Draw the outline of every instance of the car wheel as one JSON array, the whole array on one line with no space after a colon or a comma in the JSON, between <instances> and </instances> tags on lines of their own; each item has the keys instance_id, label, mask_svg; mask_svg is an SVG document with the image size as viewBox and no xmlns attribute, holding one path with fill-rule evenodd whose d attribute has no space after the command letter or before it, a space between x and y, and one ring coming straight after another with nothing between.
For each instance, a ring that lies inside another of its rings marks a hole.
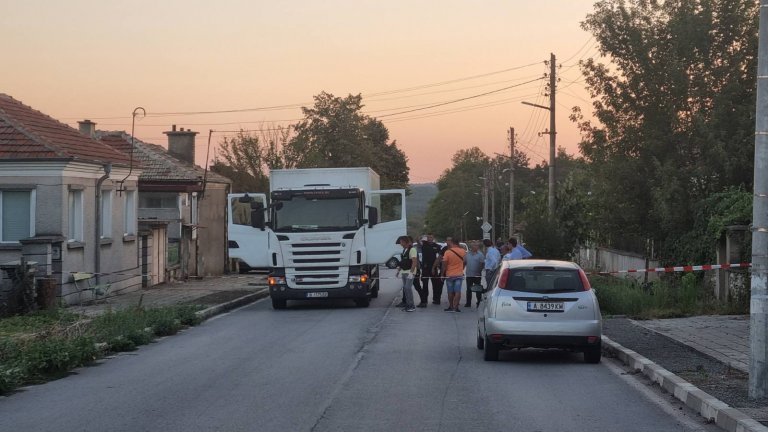
<instances>
[{"instance_id":1,"label":"car wheel","mask_svg":"<svg viewBox=\"0 0 768 432\"><path fill-rule=\"evenodd\" d=\"M601 344L597 343L599 344L596 346L589 347L584 350L584 361L587 363L596 364L600 362L602 353Z\"/></svg>"},{"instance_id":2,"label":"car wheel","mask_svg":"<svg viewBox=\"0 0 768 432\"><path fill-rule=\"evenodd\" d=\"M492 343L486 339L484 342L484 361L498 361L499 357L499 350L500 348L498 344Z\"/></svg>"},{"instance_id":3,"label":"car wheel","mask_svg":"<svg viewBox=\"0 0 768 432\"><path fill-rule=\"evenodd\" d=\"M368 298L361 298L357 299L354 299L356 306L361 307L368 307L370 304L370 299Z\"/></svg>"},{"instance_id":4,"label":"car wheel","mask_svg":"<svg viewBox=\"0 0 768 432\"><path fill-rule=\"evenodd\" d=\"M477 340L477 347L480 351L481 350L484 348L485 343L484 339L480 336L479 332L478 331Z\"/></svg>"},{"instance_id":5,"label":"car wheel","mask_svg":"<svg viewBox=\"0 0 768 432\"><path fill-rule=\"evenodd\" d=\"M286 309L287 307L287 300L283 299L274 299L273 297L272 301L272 305L273 309L278 310Z\"/></svg>"}]
</instances>

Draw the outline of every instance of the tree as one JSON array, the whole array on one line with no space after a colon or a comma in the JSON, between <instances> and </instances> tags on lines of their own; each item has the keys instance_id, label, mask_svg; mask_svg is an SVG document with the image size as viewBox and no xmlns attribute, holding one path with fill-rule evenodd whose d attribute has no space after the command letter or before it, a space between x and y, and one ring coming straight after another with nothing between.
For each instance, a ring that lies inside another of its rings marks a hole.
<instances>
[{"instance_id":1,"label":"tree","mask_svg":"<svg viewBox=\"0 0 768 432\"><path fill-rule=\"evenodd\" d=\"M290 136L290 128L278 126L277 128L265 128L260 131L250 133L242 130L238 132L236 136L230 138L226 137L221 142L210 170L224 176L233 181L232 192L269 192L268 170L284 167L283 147Z\"/></svg>"},{"instance_id":2,"label":"tree","mask_svg":"<svg viewBox=\"0 0 768 432\"><path fill-rule=\"evenodd\" d=\"M758 2L750 0L682 0L626 2L622 0L601 0L581 25L597 39L601 54L610 57L612 64L604 64L591 59L582 62L582 70L593 99L593 112L599 126L584 120L577 110L573 117L580 125L583 137L580 147L596 180L594 186L596 218L604 239L610 242L620 238L653 239L675 243L692 228L693 220L690 208L709 196L733 186L751 189L753 156L751 149L754 121Z\"/></svg>"},{"instance_id":3,"label":"tree","mask_svg":"<svg viewBox=\"0 0 768 432\"><path fill-rule=\"evenodd\" d=\"M294 126L295 134L286 144L284 151L284 162L287 167L303 168L318 167L370 167L380 175L383 188L407 188L409 169L407 165L407 158L395 141L389 142L389 132L382 122L362 113L362 96L358 94L340 98L325 92L314 97L314 107L302 109L305 118Z\"/></svg>"}]
</instances>

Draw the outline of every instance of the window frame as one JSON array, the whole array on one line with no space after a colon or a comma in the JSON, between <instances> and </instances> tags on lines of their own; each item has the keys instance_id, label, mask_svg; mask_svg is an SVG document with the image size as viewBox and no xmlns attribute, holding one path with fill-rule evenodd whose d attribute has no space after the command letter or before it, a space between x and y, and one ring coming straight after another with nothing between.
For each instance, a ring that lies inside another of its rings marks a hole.
<instances>
[{"instance_id":1,"label":"window frame","mask_svg":"<svg viewBox=\"0 0 768 432\"><path fill-rule=\"evenodd\" d=\"M28 192L30 195L29 222L30 222L29 237L35 237L35 223L36 217L35 213L36 205L36 188L0 188L0 244L19 244L20 240L5 240L2 226L3 212L3 192Z\"/></svg>"},{"instance_id":2,"label":"window frame","mask_svg":"<svg viewBox=\"0 0 768 432\"><path fill-rule=\"evenodd\" d=\"M136 235L137 229L137 194L135 190L129 190L125 192L125 198L123 216L123 236L126 237Z\"/></svg>"},{"instance_id":3,"label":"window frame","mask_svg":"<svg viewBox=\"0 0 768 432\"><path fill-rule=\"evenodd\" d=\"M68 243L79 242L84 242L84 191L81 189L70 189L68 195Z\"/></svg>"},{"instance_id":4,"label":"window frame","mask_svg":"<svg viewBox=\"0 0 768 432\"><path fill-rule=\"evenodd\" d=\"M111 239L113 227L112 221L113 217L113 190L101 190L101 201L99 204L101 208L100 234L100 239Z\"/></svg>"}]
</instances>

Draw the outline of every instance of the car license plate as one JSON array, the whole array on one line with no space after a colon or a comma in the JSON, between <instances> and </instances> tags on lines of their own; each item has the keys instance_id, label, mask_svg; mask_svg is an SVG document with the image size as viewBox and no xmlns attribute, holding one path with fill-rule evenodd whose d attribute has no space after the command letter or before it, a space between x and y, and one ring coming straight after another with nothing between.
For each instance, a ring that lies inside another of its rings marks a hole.
<instances>
[{"instance_id":1,"label":"car license plate","mask_svg":"<svg viewBox=\"0 0 768 432\"><path fill-rule=\"evenodd\" d=\"M306 294L307 299L308 298L321 298L328 297L328 292L310 292Z\"/></svg>"},{"instance_id":2,"label":"car license plate","mask_svg":"<svg viewBox=\"0 0 768 432\"><path fill-rule=\"evenodd\" d=\"M527 302L527 310L535 312L564 312L564 302Z\"/></svg>"}]
</instances>

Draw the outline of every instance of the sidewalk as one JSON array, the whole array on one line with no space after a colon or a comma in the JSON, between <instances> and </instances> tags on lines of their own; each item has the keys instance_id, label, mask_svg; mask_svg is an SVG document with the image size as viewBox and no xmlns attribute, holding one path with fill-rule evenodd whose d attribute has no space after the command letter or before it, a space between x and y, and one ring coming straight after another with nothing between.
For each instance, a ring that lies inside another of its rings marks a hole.
<instances>
[{"instance_id":1,"label":"sidewalk","mask_svg":"<svg viewBox=\"0 0 768 432\"><path fill-rule=\"evenodd\" d=\"M107 310L120 310L135 306L156 307L184 304L197 304L211 307L224 304L241 298L245 296L259 293L266 294L267 284L265 275L253 274L238 274L204 278L199 280L193 279L183 282L166 283L149 288L116 295L96 304L77 306L69 306L71 311L89 316L98 315Z\"/></svg>"},{"instance_id":2,"label":"sidewalk","mask_svg":"<svg viewBox=\"0 0 768 432\"><path fill-rule=\"evenodd\" d=\"M753 400L748 397L749 343L749 315L732 316L700 316L683 318L648 320L633 320L622 317L607 318L603 323L604 337L603 342L604 350L610 355L616 357L637 373L641 373L664 389L701 416L729 432L761 431L768 432L768 399Z\"/></svg>"},{"instance_id":3,"label":"sidewalk","mask_svg":"<svg viewBox=\"0 0 768 432\"><path fill-rule=\"evenodd\" d=\"M749 373L749 357L750 353L749 338L749 315L736 315L734 316L700 316L685 318L664 319L641 321L634 321L636 324L675 340L745 373Z\"/></svg>"}]
</instances>

